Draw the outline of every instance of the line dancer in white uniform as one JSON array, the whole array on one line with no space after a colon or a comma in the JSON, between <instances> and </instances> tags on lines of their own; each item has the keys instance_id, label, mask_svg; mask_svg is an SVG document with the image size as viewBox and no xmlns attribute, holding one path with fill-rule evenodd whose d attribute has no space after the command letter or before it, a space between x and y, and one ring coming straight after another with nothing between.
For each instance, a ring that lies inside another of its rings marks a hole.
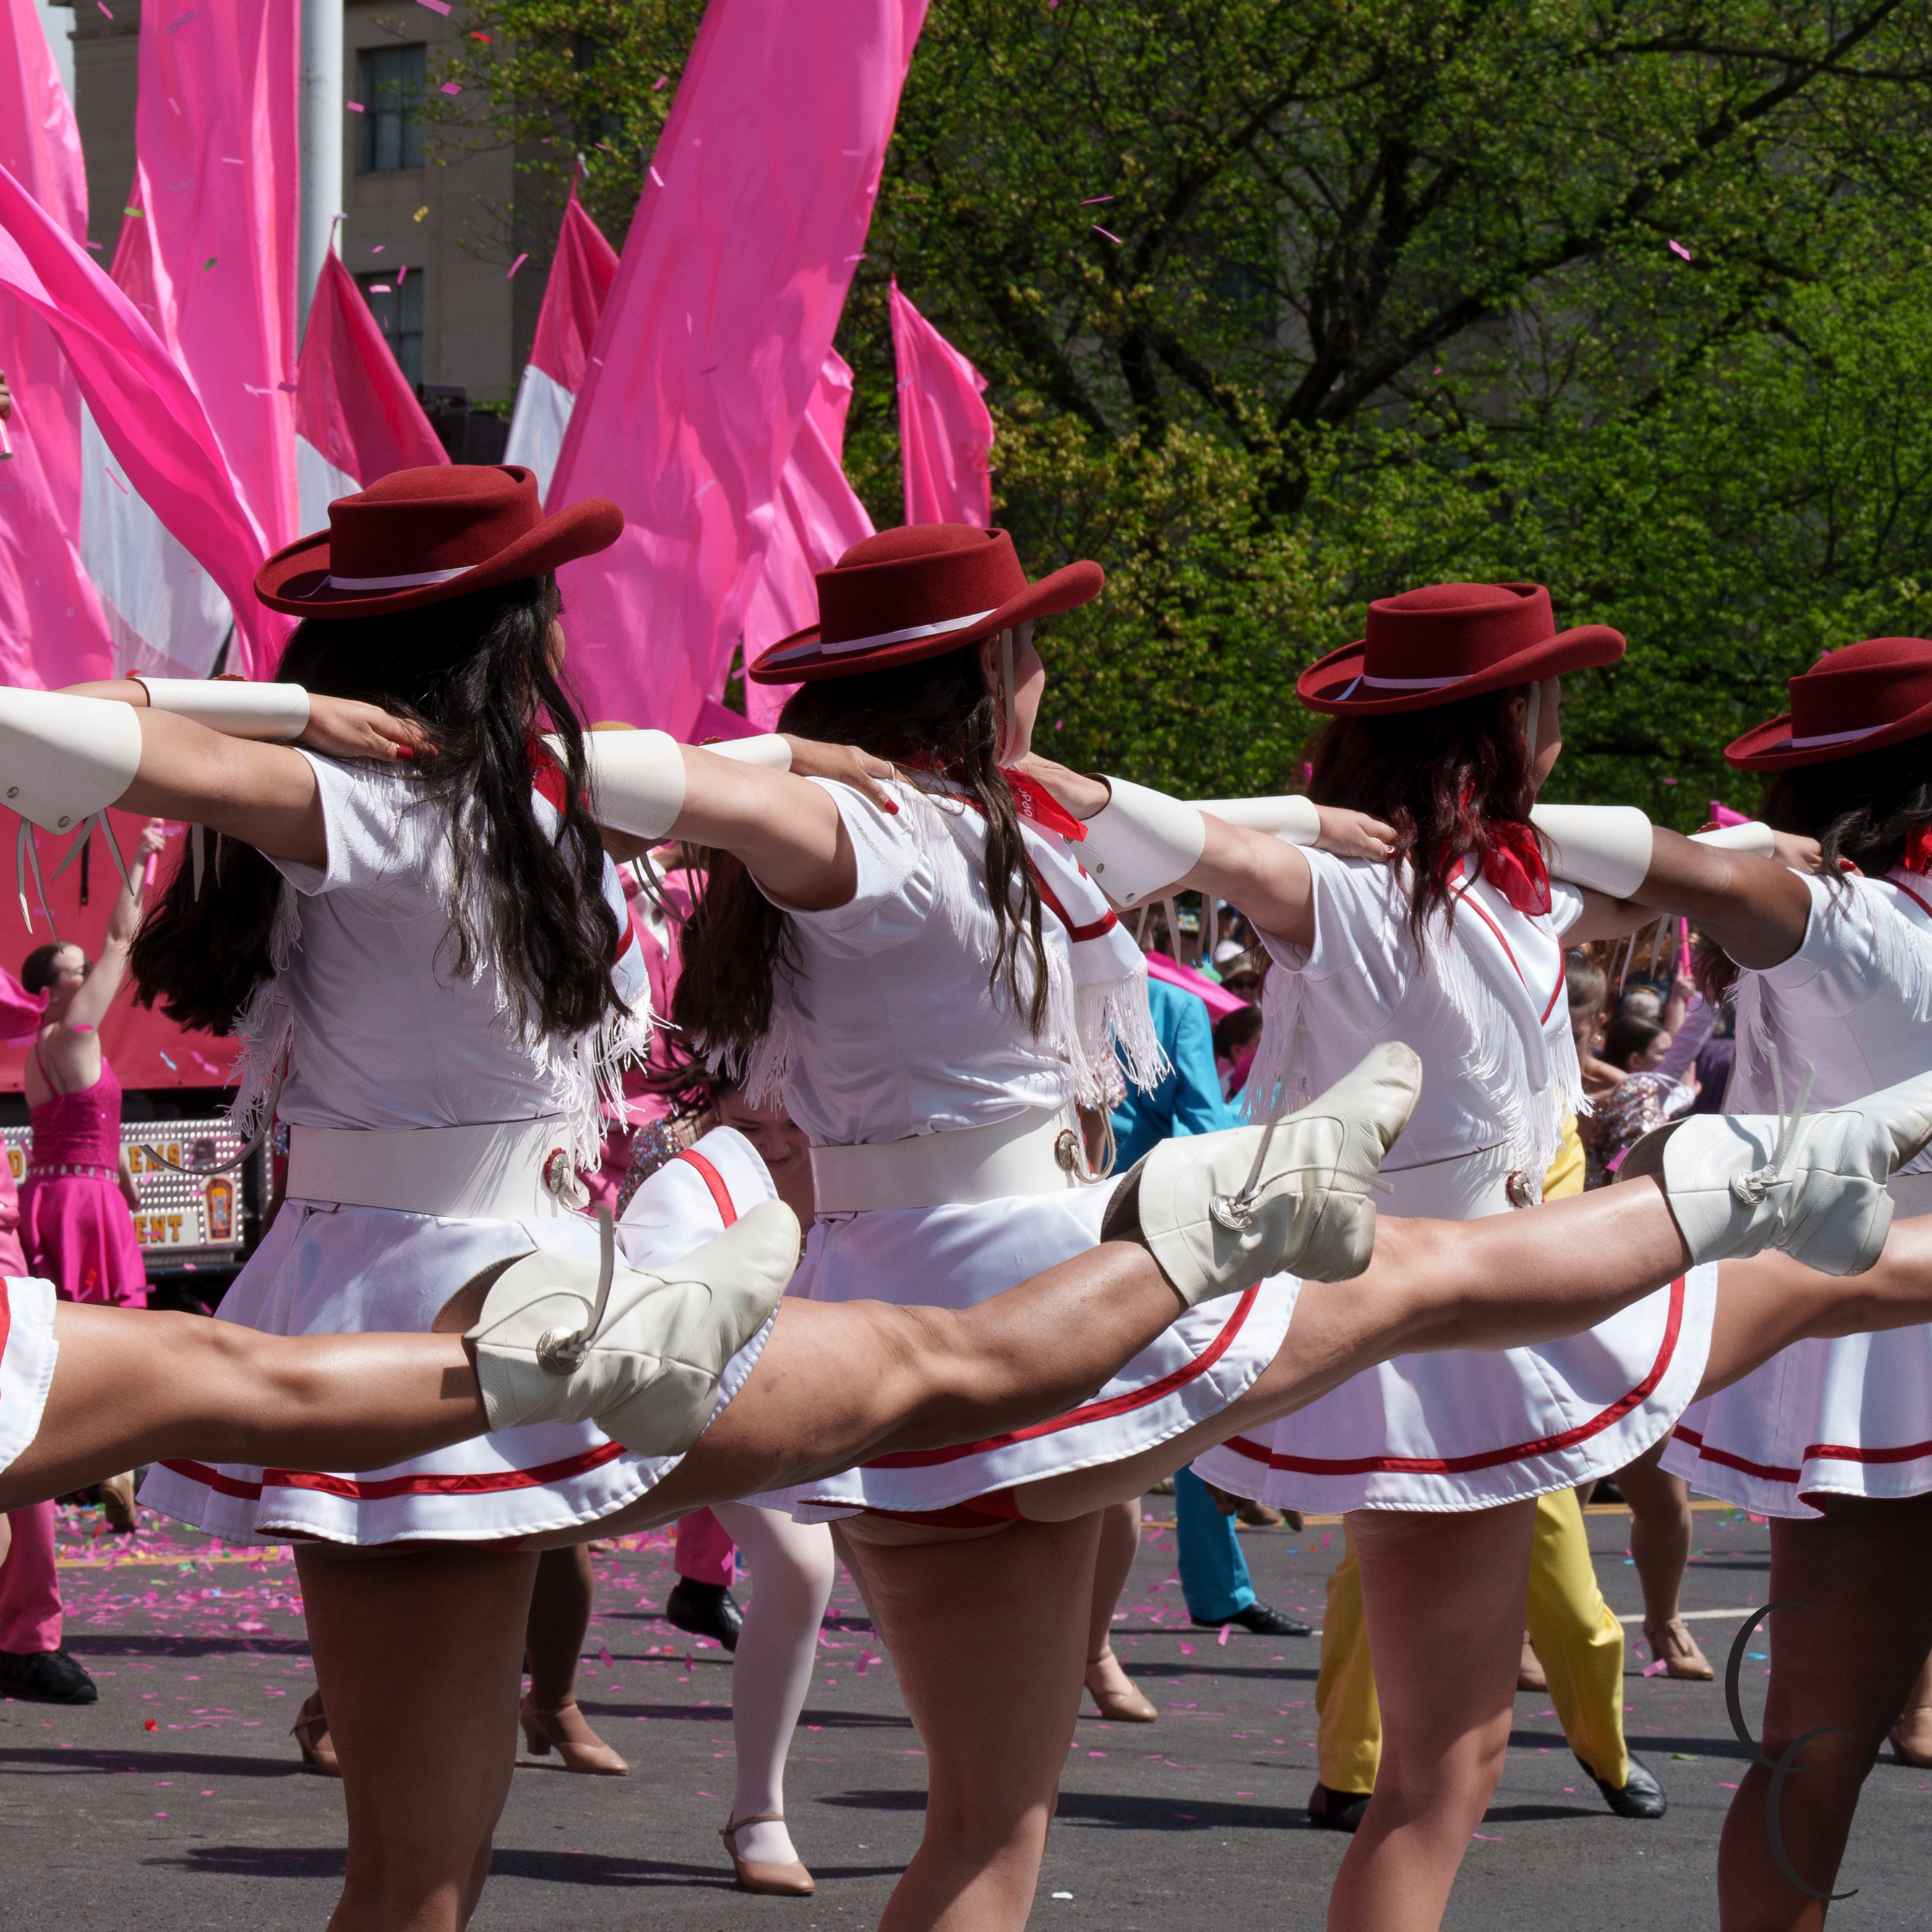
<instances>
[{"instance_id":1,"label":"line dancer in white uniform","mask_svg":"<svg viewBox=\"0 0 1932 1932\"><path fill-rule=\"evenodd\" d=\"M1473 1221L1532 1204L1582 1094L1564 994L1564 944L1591 935L1583 890L1550 880L1529 814L1559 750L1560 676L1622 655L1622 636L1598 626L1558 633L1540 586L1448 584L1372 602L1365 639L1319 662L1300 681L1302 700L1334 718L1316 750L1308 811L1352 806L1390 822L1396 865L1204 839L1200 814L1117 782L1089 833L1100 839L1112 814L1138 820L1150 844L1169 841L1168 873L1240 906L1261 929L1275 962L1265 993L1266 1028L1249 1082L1254 1117L1267 1118L1381 1040L1401 1039L1421 1054L1425 1078L1417 1112L1384 1169L1385 1213ZM1331 1928L1433 1927L1502 1769L1517 1676L1535 1497L1615 1471L1666 1433L1706 1372L1716 1271L1692 1270L1584 1333L1530 1348L1397 1356L1264 1430L1243 1430L1196 1462L1211 1481L1282 1508L1348 1513L1385 1734L1375 1792L1336 1880ZM1654 1777L1632 1756L1625 1767L1586 1766L1618 1808L1652 1816L1664 1808ZM1064 780L1057 788L1082 817L1108 795ZM1298 871L1313 879L1298 916L1286 883Z\"/></svg>"},{"instance_id":2,"label":"line dancer in white uniform","mask_svg":"<svg viewBox=\"0 0 1932 1932\"><path fill-rule=\"evenodd\" d=\"M1771 1598L1798 1606L1776 1612L1762 1750L1774 1762L1794 1739L1813 1733L1780 1808L1786 1849L1810 1896L1780 1871L1766 1828L1768 1769L1755 1762L1741 1780L1721 1840L1719 1893L1725 1926L1796 1928L1820 1924L1865 1778L1932 1650L1932 1327L1802 1341L1684 1415L1663 1460L1700 1490L1772 1518ZM1634 812L1596 815L1622 820L1628 865L1646 873L1630 893L1647 920L1658 907L1689 913L1730 956L1715 962L1736 988L1738 1052L1726 1103L1763 1108L1808 1087L1811 1103L1834 1106L1932 1066L1932 641L1887 638L1844 646L1790 681L1791 708L1727 748L1730 764L1768 778L1760 812L1795 870L1748 860L1724 860L1646 836ZM1890 1184L1901 1215L1932 1213L1932 1162L1922 1157Z\"/></svg>"},{"instance_id":3,"label":"line dancer in white uniform","mask_svg":"<svg viewBox=\"0 0 1932 1932\"><path fill-rule=\"evenodd\" d=\"M813 1138L819 1211L798 1284L808 1294L968 1306L1100 1239L1110 1190L1085 1186L1074 1104L1101 1105L1112 1087L1112 1038L1141 1050L1140 963L1076 855L1112 883L1136 866L1135 838L1106 814L1083 832L1031 779L1028 745L1045 682L1030 622L1098 591L1098 570L1077 565L1030 587L1004 534L932 526L881 533L820 574L820 626L768 653L753 676L805 683L782 722L817 739L844 736L872 755L882 788L826 787L855 857L850 888L810 900L716 859L673 1010L681 1026L716 1050L748 1057L749 1090L782 1085L788 1112ZM882 1456L794 1494L800 1513L834 1515L927 1750L930 1785L924 1839L884 1919L889 1928L1018 1927L1024 1922L1080 1695L1096 1511L1226 1434L1306 1400L1326 1341L1303 1285L1284 1276L1186 1317L1085 1404L1046 1425L927 1454ZM1650 1431L1660 1431L1698 1387L1714 1280L1706 1269L1623 1317L1670 1379ZM1291 847L1222 826L1215 836L1276 866L1273 889L1246 902L1264 925L1292 932L1309 918L1316 872ZM1583 1203L1503 1220L1498 1281L1546 1266L1540 1230ZM1644 1376L1594 1342L1574 1375L1592 1418ZM1306 827L1354 851L1382 850L1378 830L1358 813L1336 810ZM1520 1574L1504 1624L1503 1703L1514 1684L1524 1588ZM1565 1327L1586 1327L1634 1298L1627 1292L1576 1311ZM1184 1142L1168 1143L1137 1176L1144 1214L1150 1175ZM1430 1227L1430 1261L1462 1246L1452 1231ZM1589 1274L1620 1242L1587 1240ZM1620 1438L1600 1452L1611 1468L1634 1452ZM1382 1329L1378 1355L1402 1341L1400 1323Z\"/></svg>"},{"instance_id":4,"label":"line dancer in white uniform","mask_svg":"<svg viewBox=\"0 0 1932 1932\"><path fill-rule=\"evenodd\" d=\"M308 616L285 659L366 695L329 749L422 752L422 778L248 739L312 734L316 709L301 686L110 686L116 698L0 692L0 782L33 822L62 830L110 805L190 820L222 840L175 882L136 962L142 985L197 1014L244 996L260 1042L288 1041L297 1178L279 1223L230 1297L235 1312L291 1340L146 1312L56 1308L46 1283L10 1281L0 1296L0 1511L146 1460L188 1463L166 1476L184 1510L247 1503L241 1532L295 1540L349 1807L350 1852L340 1922L383 1932L454 1932L474 1909L512 1762L520 1654L536 1553L778 1485L814 1485L854 1464L943 1463L959 1441L995 1470L1004 1445L1106 1426L1091 1398L1187 1310L1220 1297L1252 1312L1262 1278L1294 1268L1294 1336L1214 1418L1147 1452L1185 1460L1199 1428L1257 1426L1396 1348L1503 1346L1595 1322L1694 1262L1780 1247L1834 1274L1869 1271L1851 1291L1773 1255L1738 1264L1724 1291L1746 1316L1739 1366L1857 1307L1863 1329L1932 1314L1932 1227L1889 1228L1884 1177L1932 1138L1932 1081L1774 1133L1774 1123L1699 1120L1615 1193L1463 1228L1390 1222L1373 1260L1375 1169L1415 1103L1414 1056L1386 1046L1301 1115L1158 1148L1111 1193L1102 1244L967 1309L779 1301L798 1250L796 1220L780 1202L756 1204L719 1238L652 1274L620 1269L566 1204L574 1162L595 1160L596 1036L641 1018L610 977L620 928L592 819L631 837L682 836L733 850L790 904L850 907L863 872L833 789L633 732L584 742L554 671L562 642L550 565L614 537L615 508L591 503L543 519L526 470L404 472L332 507L331 528L263 566L264 593ZM1024 1485L1013 1504L1076 1516L1138 1490L1147 1471L1132 1460ZM1034 1803L1032 1842L996 1874L994 1922L1023 1919L1046 1808ZM784 741L762 748L855 770L853 755ZM460 1467L430 1459L488 1424ZM1068 1725L1080 1684L1078 1618L1066 1687ZM1208 1382L1217 1364L1190 1358L1177 1385ZM341 1378L375 1356L362 1404ZM568 1446L546 1466L532 1452L562 1431ZM405 964L372 976L368 949ZM316 1419L337 1399L354 1429ZM390 1459L357 1468L358 1442ZM380 1323L416 1334L354 1337Z\"/></svg>"}]
</instances>

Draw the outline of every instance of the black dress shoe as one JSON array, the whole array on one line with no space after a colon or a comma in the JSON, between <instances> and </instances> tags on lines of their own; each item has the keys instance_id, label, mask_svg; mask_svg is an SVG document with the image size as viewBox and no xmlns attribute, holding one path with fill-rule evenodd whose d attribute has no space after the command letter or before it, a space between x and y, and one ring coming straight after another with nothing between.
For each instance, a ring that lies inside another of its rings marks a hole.
<instances>
[{"instance_id":1,"label":"black dress shoe","mask_svg":"<svg viewBox=\"0 0 1932 1932\"><path fill-rule=\"evenodd\" d=\"M1611 1810L1621 1817L1652 1820L1664 1816L1667 1808L1666 1797L1655 1777L1634 1753L1628 1753L1628 1779L1622 1787L1614 1786L1598 1776L1580 1756L1576 1761L1592 1778Z\"/></svg>"},{"instance_id":2,"label":"black dress shoe","mask_svg":"<svg viewBox=\"0 0 1932 1932\"><path fill-rule=\"evenodd\" d=\"M1358 1828L1370 1802L1370 1795L1339 1792L1318 1782L1312 1790L1307 1804L1307 1816L1311 1826L1353 1834Z\"/></svg>"},{"instance_id":3,"label":"black dress shoe","mask_svg":"<svg viewBox=\"0 0 1932 1932\"><path fill-rule=\"evenodd\" d=\"M1242 1628L1255 1634L1280 1636L1306 1636L1312 1634L1312 1627L1257 1600L1231 1616L1217 1619L1190 1616L1196 1628L1216 1629L1230 1624Z\"/></svg>"},{"instance_id":4,"label":"black dress shoe","mask_svg":"<svg viewBox=\"0 0 1932 1932\"><path fill-rule=\"evenodd\" d=\"M714 1640L728 1652L734 1652L742 1622L742 1612L728 1588L680 1578L667 1598L663 1614L665 1620L679 1630Z\"/></svg>"},{"instance_id":5,"label":"black dress shoe","mask_svg":"<svg viewBox=\"0 0 1932 1932\"><path fill-rule=\"evenodd\" d=\"M63 1648L49 1652L19 1654L0 1652L0 1696L40 1702L70 1705L91 1704L98 1700L98 1688L84 1668Z\"/></svg>"}]
</instances>

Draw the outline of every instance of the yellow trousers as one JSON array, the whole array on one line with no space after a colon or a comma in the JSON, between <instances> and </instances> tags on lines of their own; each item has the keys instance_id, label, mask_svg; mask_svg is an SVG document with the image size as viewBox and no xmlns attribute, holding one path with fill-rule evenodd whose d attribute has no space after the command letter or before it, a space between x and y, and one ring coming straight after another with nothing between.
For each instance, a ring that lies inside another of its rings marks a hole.
<instances>
[{"instance_id":1,"label":"yellow trousers","mask_svg":"<svg viewBox=\"0 0 1932 1932\"><path fill-rule=\"evenodd\" d=\"M1622 1721L1624 1647L1622 1626L1604 1602L1597 1582L1576 1492L1567 1487L1538 1498L1525 1622L1549 1681L1550 1698L1571 1748L1598 1776L1620 1788L1630 1774ZM1362 1604L1360 1570L1352 1538L1348 1540L1342 1562L1328 1580L1316 1699L1320 1782L1338 1792L1363 1796L1373 1790L1381 1754L1382 1724ZM1445 1657L1442 1667L1453 1671L1456 1660Z\"/></svg>"}]
</instances>

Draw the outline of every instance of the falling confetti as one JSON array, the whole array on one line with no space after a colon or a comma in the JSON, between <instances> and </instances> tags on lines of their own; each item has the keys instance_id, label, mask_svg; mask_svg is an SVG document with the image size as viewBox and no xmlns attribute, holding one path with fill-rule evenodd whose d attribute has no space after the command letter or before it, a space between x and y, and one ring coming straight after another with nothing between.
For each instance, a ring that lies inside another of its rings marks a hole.
<instances>
[{"instance_id":1,"label":"falling confetti","mask_svg":"<svg viewBox=\"0 0 1932 1932\"><path fill-rule=\"evenodd\" d=\"M454 97L460 94L464 90L460 84L452 82L447 82L441 85L440 91L447 96Z\"/></svg>"},{"instance_id":2,"label":"falling confetti","mask_svg":"<svg viewBox=\"0 0 1932 1932\"><path fill-rule=\"evenodd\" d=\"M394 292L393 286L390 284L370 284L370 292L382 293Z\"/></svg>"},{"instance_id":3,"label":"falling confetti","mask_svg":"<svg viewBox=\"0 0 1932 1932\"><path fill-rule=\"evenodd\" d=\"M648 168L650 177L653 182L661 188L664 187L665 184L653 164Z\"/></svg>"},{"instance_id":4,"label":"falling confetti","mask_svg":"<svg viewBox=\"0 0 1932 1932\"><path fill-rule=\"evenodd\" d=\"M396 285L399 289L406 280L409 271L407 264L404 264L398 268Z\"/></svg>"},{"instance_id":5,"label":"falling confetti","mask_svg":"<svg viewBox=\"0 0 1932 1932\"><path fill-rule=\"evenodd\" d=\"M1118 197L1112 194L1084 200L1080 205L1084 206L1094 206L1108 202Z\"/></svg>"},{"instance_id":6,"label":"falling confetti","mask_svg":"<svg viewBox=\"0 0 1932 1932\"><path fill-rule=\"evenodd\" d=\"M218 257L212 256L203 264L204 272L212 269L216 264Z\"/></svg>"},{"instance_id":7,"label":"falling confetti","mask_svg":"<svg viewBox=\"0 0 1932 1932\"><path fill-rule=\"evenodd\" d=\"M385 251L386 244L379 244L372 245L370 250L371 254L379 254Z\"/></svg>"},{"instance_id":8,"label":"falling confetti","mask_svg":"<svg viewBox=\"0 0 1932 1932\"><path fill-rule=\"evenodd\" d=\"M361 114L366 111L362 103L352 100L346 100L344 104L346 110Z\"/></svg>"},{"instance_id":9,"label":"falling confetti","mask_svg":"<svg viewBox=\"0 0 1932 1932\"><path fill-rule=\"evenodd\" d=\"M1122 238L1096 223L1092 225L1094 230L1117 245L1123 245Z\"/></svg>"},{"instance_id":10,"label":"falling confetti","mask_svg":"<svg viewBox=\"0 0 1932 1932\"><path fill-rule=\"evenodd\" d=\"M452 11L450 0L417 0L417 3L446 16Z\"/></svg>"},{"instance_id":11,"label":"falling confetti","mask_svg":"<svg viewBox=\"0 0 1932 1932\"><path fill-rule=\"evenodd\" d=\"M667 85L668 75L661 75L653 85L652 92L660 91Z\"/></svg>"},{"instance_id":12,"label":"falling confetti","mask_svg":"<svg viewBox=\"0 0 1932 1932\"><path fill-rule=\"evenodd\" d=\"M1693 259L1691 251L1673 238L1668 241L1668 246L1671 250L1684 261L1688 262Z\"/></svg>"},{"instance_id":13,"label":"falling confetti","mask_svg":"<svg viewBox=\"0 0 1932 1932\"><path fill-rule=\"evenodd\" d=\"M476 30L471 30L470 38L486 44L492 44L493 36L490 34Z\"/></svg>"},{"instance_id":14,"label":"falling confetti","mask_svg":"<svg viewBox=\"0 0 1932 1932\"><path fill-rule=\"evenodd\" d=\"M97 4L102 14L111 21L115 17L111 9L105 3L105 0L97 0Z\"/></svg>"},{"instance_id":15,"label":"falling confetti","mask_svg":"<svg viewBox=\"0 0 1932 1932\"><path fill-rule=\"evenodd\" d=\"M518 256L510 266L506 274L506 279L513 278L523 265L529 258L527 250Z\"/></svg>"},{"instance_id":16,"label":"falling confetti","mask_svg":"<svg viewBox=\"0 0 1932 1932\"><path fill-rule=\"evenodd\" d=\"M419 207L414 213L411 219L416 223L420 224L426 218L430 211L428 205L425 204Z\"/></svg>"}]
</instances>

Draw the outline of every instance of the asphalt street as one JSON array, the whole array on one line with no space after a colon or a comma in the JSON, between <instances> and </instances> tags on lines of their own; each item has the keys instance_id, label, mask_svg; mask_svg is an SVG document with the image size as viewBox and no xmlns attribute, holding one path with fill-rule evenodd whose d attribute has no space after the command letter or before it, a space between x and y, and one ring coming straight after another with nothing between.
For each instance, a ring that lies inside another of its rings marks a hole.
<instances>
[{"instance_id":1,"label":"asphalt street","mask_svg":"<svg viewBox=\"0 0 1932 1932\"><path fill-rule=\"evenodd\" d=\"M344 1866L341 1786L301 1769L287 1729L313 1681L292 1564L176 1535L157 1520L132 1540L101 1538L97 1510L62 1518L70 1646L100 1681L100 1701L87 1708L0 1703L0 1924L9 1927L320 1928ZM920 1748L854 1592L842 1577L792 1763L788 1804L795 1838L820 1884L808 1901L755 1899L734 1892L717 1837L731 1794L730 1660L658 1620L670 1578L665 1540L656 1535L600 1552L598 1604L580 1694L595 1724L633 1762L628 1780L577 1778L526 1757L502 1820L477 1932L627 1927L661 1932L871 1926L917 1840L924 1797ZM1151 1498L1142 1552L1116 1628L1118 1650L1162 1712L1156 1726L1111 1726L1086 1717L1071 1754L1032 1924L1226 1932L1316 1927L1345 1840L1307 1828L1301 1809L1312 1778L1316 1642L1194 1630L1180 1604L1167 1501ZM1627 1724L1672 1801L1664 1821L1631 1823L1611 1816L1568 1753L1546 1697L1520 1696L1506 1778L1468 1856L1448 1924L1456 1928L1712 1927L1716 1835L1745 1754L1725 1719L1721 1688L1646 1676L1636 1642L1627 1654ZM1859 1891L1832 1912L1832 1932L1926 1924L1932 1774L1898 1768L1886 1758L1871 1778L1840 1884ZM1766 1600L1767 1530L1731 1511L1704 1508L1685 1595L1706 1649L1718 1662L1750 1607ZM1302 1532L1243 1534L1263 1597L1320 1622L1324 1580L1340 1554L1340 1529L1317 1522ZM1621 1510L1592 1510L1588 1526L1606 1598L1620 1613L1640 1606ZM1756 1638L1744 1666L1745 1708L1755 1723L1769 1646Z\"/></svg>"}]
</instances>

